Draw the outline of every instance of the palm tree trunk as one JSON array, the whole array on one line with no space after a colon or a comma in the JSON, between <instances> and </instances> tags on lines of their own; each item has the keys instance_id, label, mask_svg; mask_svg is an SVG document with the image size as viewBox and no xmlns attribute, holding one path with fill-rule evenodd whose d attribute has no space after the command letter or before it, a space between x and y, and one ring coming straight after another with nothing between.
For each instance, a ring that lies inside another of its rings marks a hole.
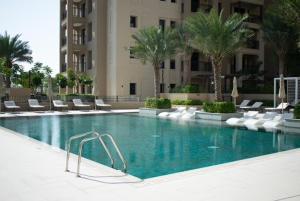
<instances>
[{"instance_id":1,"label":"palm tree trunk","mask_svg":"<svg viewBox=\"0 0 300 201\"><path fill-rule=\"evenodd\" d=\"M223 99L222 100L221 84L221 62L212 62L213 69L214 75L214 89L215 97L215 101L222 101Z\"/></svg>"},{"instance_id":2,"label":"palm tree trunk","mask_svg":"<svg viewBox=\"0 0 300 201\"><path fill-rule=\"evenodd\" d=\"M10 75L6 75L5 78L6 89L7 88L11 88L11 81L10 77L11 79ZM6 63L8 68L11 69L12 69L12 65L11 61L8 60Z\"/></svg>"},{"instance_id":3,"label":"palm tree trunk","mask_svg":"<svg viewBox=\"0 0 300 201\"><path fill-rule=\"evenodd\" d=\"M155 98L160 98L160 73L159 69L160 69L159 65L154 65L154 74L155 72L154 79L154 83L155 85L154 90Z\"/></svg>"},{"instance_id":4,"label":"palm tree trunk","mask_svg":"<svg viewBox=\"0 0 300 201\"><path fill-rule=\"evenodd\" d=\"M279 56L279 77L282 73L284 76L284 67L285 65L284 56L280 55Z\"/></svg>"},{"instance_id":5,"label":"palm tree trunk","mask_svg":"<svg viewBox=\"0 0 300 201\"><path fill-rule=\"evenodd\" d=\"M184 72L183 79L184 77L183 83L184 85L188 85L191 84L191 64L190 66L191 62L191 56L189 55L185 55L184 58L184 70L183 74Z\"/></svg>"}]
</instances>

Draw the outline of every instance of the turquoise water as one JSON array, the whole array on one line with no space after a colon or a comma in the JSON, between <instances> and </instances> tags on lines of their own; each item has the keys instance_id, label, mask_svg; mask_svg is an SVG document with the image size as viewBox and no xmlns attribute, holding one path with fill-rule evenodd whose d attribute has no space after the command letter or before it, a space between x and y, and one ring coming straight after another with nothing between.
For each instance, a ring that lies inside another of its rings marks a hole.
<instances>
[{"instance_id":1,"label":"turquoise water","mask_svg":"<svg viewBox=\"0 0 300 201\"><path fill-rule=\"evenodd\" d=\"M128 172L133 175L144 179L182 171L215 165L257 156L268 154L300 147L300 136L288 134L283 135L275 133L256 132L243 129L236 129L197 122L185 122L180 123L175 121L143 117L128 114L118 115L112 115L67 116L58 116L0 119L0 125L56 147L64 149L66 140L73 135L90 131L94 129L99 132L107 132L112 134L124 155L128 163ZM102 148L101 148L96 141L85 145L83 155L87 158L108 165L109 161ZM72 148L72 152L77 153L75 147L79 145L76 142ZM116 166L121 167L120 160Z\"/></svg>"}]
</instances>

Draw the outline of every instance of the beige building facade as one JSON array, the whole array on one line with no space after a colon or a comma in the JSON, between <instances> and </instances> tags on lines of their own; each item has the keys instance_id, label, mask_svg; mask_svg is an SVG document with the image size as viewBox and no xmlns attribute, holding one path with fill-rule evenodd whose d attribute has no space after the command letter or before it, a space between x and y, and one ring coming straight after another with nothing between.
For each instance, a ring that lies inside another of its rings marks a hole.
<instances>
[{"instance_id":1,"label":"beige building facade","mask_svg":"<svg viewBox=\"0 0 300 201\"><path fill-rule=\"evenodd\" d=\"M143 99L154 95L154 74L152 66L149 64L144 65L138 60L131 56L129 49L135 44L131 36L137 31L142 28L150 26L170 27L175 26L183 21L187 16L191 15L199 9L208 10L212 8L213 2L208 0L61 0L60 45L60 72L65 73L69 67L78 73L87 73L92 78L97 81L98 94L103 97L135 97ZM254 38L247 43L247 47L238 52L235 57L224 62L224 89L229 88L233 74L245 68L249 68L258 61L264 61L264 46L262 38L263 34L260 27L264 5L262 0L242 0L238 1L232 0L224 0L217 3L219 10L223 9L226 16L234 12L245 13L249 13L250 17L247 23L250 28L256 33ZM175 58L164 62L161 67L161 92L167 92L183 83L183 64L181 56ZM212 75L211 66L208 60L195 50L191 60L192 83L200 86L201 89L208 91L211 89L212 81ZM78 86L79 93L91 93L91 88L83 86ZM262 70L265 67L261 65Z\"/></svg>"}]
</instances>

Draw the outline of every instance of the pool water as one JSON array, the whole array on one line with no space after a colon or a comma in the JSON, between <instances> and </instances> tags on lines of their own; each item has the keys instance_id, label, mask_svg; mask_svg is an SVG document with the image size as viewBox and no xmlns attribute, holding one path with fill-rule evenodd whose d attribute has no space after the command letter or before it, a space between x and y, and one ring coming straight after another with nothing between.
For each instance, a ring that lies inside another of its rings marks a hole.
<instances>
[{"instance_id":1,"label":"pool water","mask_svg":"<svg viewBox=\"0 0 300 201\"><path fill-rule=\"evenodd\" d=\"M111 115L97 115L57 116L52 116L20 118L9 118L0 120L0 125L4 127L59 148L65 149L65 142L73 135L95 130L101 133L108 132L114 137L128 163L128 172L133 175L143 179L199 168L225 163L229 162L273 153L283 151L300 147L300 135L259 132L251 131L244 129L235 129L225 126L221 126L198 122L179 122L155 118L141 117L137 115L127 114L113 114ZM98 140L85 145L82 156L105 165L109 165L109 161L103 149L99 144ZM77 154L79 141L72 146L72 152ZM121 169L121 162L117 160L117 167ZM116 152L112 154L117 158Z\"/></svg>"}]
</instances>

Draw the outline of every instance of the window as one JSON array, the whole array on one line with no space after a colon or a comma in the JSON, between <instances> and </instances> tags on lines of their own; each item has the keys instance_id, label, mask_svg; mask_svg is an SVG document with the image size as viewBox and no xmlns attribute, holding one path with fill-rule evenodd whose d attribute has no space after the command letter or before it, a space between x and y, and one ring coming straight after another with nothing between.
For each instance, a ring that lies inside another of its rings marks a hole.
<instances>
[{"instance_id":1,"label":"window","mask_svg":"<svg viewBox=\"0 0 300 201\"><path fill-rule=\"evenodd\" d=\"M165 68L165 62L163 62L160 64L160 68L163 69Z\"/></svg>"},{"instance_id":2,"label":"window","mask_svg":"<svg viewBox=\"0 0 300 201\"><path fill-rule=\"evenodd\" d=\"M160 85L160 93L164 93L165 91L165 85L166 84L162 83Z\"/></svg>"},{"instance_id":3,"label":"window","mask_svg":"<svg viewBox=\"0 0 300 201\"><path fill-rule=\"evenodd\" d=\"M137 17L135 16L130 16L130 27L132 28L136 28L137 26Z\"/></svg>"},{"instance_id":4,"label":"window","mask_svg":"<svg viewBox=\"0 0 300 201\"><path fill-rule=\"evenodd\" d=\"M135 58L132 50L132 47L129 48L130 55L130 59L134 59Z\"/></svg>"},{"instance_id":5,"label":"window","mask_svg":"<svg viewBox=\"0 0 300 201\"><path fill-rule=\"evenodd\" d=\"M88 0L88 13L91 13L93 9L93 1L92 0Z\"/></svg>"},{"instance_id":6,"label":"window","mask_svg":"<svg viewBox=\"0 0 300 201\"><path fill-rule=\"evenodd\" d=\"M173 59L171 59L170 62L170 69L176 69L176 61Z\"/></svg>"},{"instance_id":7,"label":"window","mask_svg":"<svg viewBox=\"0 0 300 201\"><path fill-rule=\"evenodd\" d=\"M85 15L86 11L86 4L85 3L81 5L81 16L84 17L85 17L86 13Z\"/></svg>"},{"instance_id":8,"label":"window","mask_svg":"<svg viewBox=\"0 0 300 201\"><path fill-rule=\"evenodd\" d=\"M200 4L199 6L199 0L191 0L191 12L197 12L199 8Z\"/></svg>"},{"instance_id":9,"label":"window","mask_svg":"<svg viewBox=\"0 0 300 201\"><path fill-rule=\"evenodd\" d=\"M184 62L185 61L181 60L181 72L185 71L184 70Z\"/></svg>"},{"instance_id":10,"label":"window","mask_svg":"<svg viewBox=\"0 0 300 201\"><path fill-rule=\"evenodd\" d=\"M159 21L159 27L163 32L165 29L165 20L161 19Z\"/></svg>"},{"instance_id":11,"label":"window","mask_svg":"<svg viewBox=\"0 0 300 201\"><path fill-rule=\"evenodd\" d=\"M171 92L175 89L176 85L177 84L170 84L169 89L170 87L169 91Z\"/></svg>"},{"instance_id":12,"label":"window","mask_svg":"<svg viewBox=\"0 0 300 201\"><path fill-rule=\"evenodd\" d=\"M176 3L176 0L171 0L171 3Z\"/></svg>"},{"instance_id":13,"label":"window","mask_svg":"<svg viewBox=\"0 0 300 201\"><path fill-rule=\"evenodd\" d=\"M192 55L191 60L191 71L199 71L199 54L198 52L194 52Z\"/></svg>"},{"instance_id":14,"label":"window","mask_svg":"<svg viewBox=\"0 0 300 201\"><path fill-rule=\"evenodd\" d=\"M176 21L170 21L170 26L171 28L175 28L176 26Z\"/></svg>"},{"instance_id":15,"label":"window","mask_svg":"<svg viewBox=\"0 0 300 201\"><path fill-rule=\"evenodd\" d=\"M87 67L89 70L92 69L92 51L88 51L88 66Z\"/></svg>"},{"instance_id":16,"label":"window","mask_svg":"<svg viewBox=\"0 0 300 201\"><path fill-rule=\"evenodd\" d=\"M88 23L88 41L91 41L93 37L93 32L92 28L93 30L92 26L92 22Z\"/></svg>"},{"instance_id":17,"label":"window","mask_svg":"<svg viewBox=\"0 0 300 201\"><path fill-rule=\"evenodd\" d=\"M130 95L136 95L136 83L130 83Z\"/></svg>"},{"instance_id":18,"label":"window","mask_svg":"<svg viewBox=\"0 0 300 201\"><path fill-rule=\"evenodd\" d=\"M181 3L181 13L184 13L184 3Z\"/></svg>"}]
</instances>

